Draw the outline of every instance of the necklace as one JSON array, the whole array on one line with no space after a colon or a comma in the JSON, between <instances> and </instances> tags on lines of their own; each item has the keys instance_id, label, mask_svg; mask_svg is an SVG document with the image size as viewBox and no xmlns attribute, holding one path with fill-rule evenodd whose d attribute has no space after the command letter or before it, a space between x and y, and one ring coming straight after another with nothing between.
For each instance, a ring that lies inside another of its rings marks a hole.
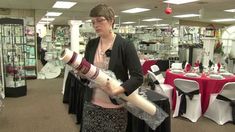
<instances>
[{"instance_id":1,"label":"necklace","mask_svg":"<svg viewBox=\"0 0 235 132\"><path fill-rule=\"evenodd\" d=\"M116 34L114 34L114 36L112 40L104 50L102 48L103 42L102 44L102 39L100 39L100 49L99 54L103 56L104 56L106 51L111 48L113 44L116 37Z\"/></svg>"}]
</instances>

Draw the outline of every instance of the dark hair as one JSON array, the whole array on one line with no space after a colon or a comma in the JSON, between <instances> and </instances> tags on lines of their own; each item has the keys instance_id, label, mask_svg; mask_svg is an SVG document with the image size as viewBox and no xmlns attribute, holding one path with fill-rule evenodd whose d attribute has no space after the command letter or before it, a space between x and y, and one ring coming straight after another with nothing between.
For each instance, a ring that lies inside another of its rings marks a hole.
<instances>
[{"instance_id":1,"label":"dark hair","mask_svg":"<svg viewBox=\"0 0 235 132\"><path fill-rule=\"evenodd\" d=\"M91 9L89 16L92 17L105 17L106 20L111 21L111 20L115 21L115 16L114 9L111 7L105 4L100 4ZM114 25L114 22L113 23Z\"/></svg>"}]
</instances>

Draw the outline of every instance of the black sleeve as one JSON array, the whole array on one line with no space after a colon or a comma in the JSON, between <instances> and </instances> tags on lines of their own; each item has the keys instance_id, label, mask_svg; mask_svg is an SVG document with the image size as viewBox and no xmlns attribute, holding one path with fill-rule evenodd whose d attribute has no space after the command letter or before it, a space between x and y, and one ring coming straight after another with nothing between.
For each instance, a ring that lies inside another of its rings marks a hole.
<instances>
[{"instance_id":1,"label":"black sleeve","mask_svg":"<svg viewBox=\"0 0 235 132\"><path fill-rule=\"evenodd\" d=\"M124 44L126 45L124 50L125 60L126 65L129 72L130 78L121 84L121 85L125 90L125 94L128 95L129 95L139 87L143 82L143 75L139 58L137 54L136 50L133 43L129 43Z\"/></svg>"}]
</instances>

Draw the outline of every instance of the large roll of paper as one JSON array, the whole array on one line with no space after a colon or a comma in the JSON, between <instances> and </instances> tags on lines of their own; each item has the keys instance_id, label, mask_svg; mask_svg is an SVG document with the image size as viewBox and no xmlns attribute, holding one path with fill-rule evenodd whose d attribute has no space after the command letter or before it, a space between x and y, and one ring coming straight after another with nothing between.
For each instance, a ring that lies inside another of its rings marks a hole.
<instances>
[{"instance_id":1,"label":"large roll of paper","mask_svg":"<svg viewBox=\"0 0 235 132\"><path fill-rule=\"evenodd\" d=\"M80 57L79 54L68 49L66 49L62 52L60 60L61 59L64 62L76 69L79 73L81 73L88 79L94 82L100 86L105 86L107 83L107 81L108 79L111 87L111 89L114 89L120 86L121 84L120 82L115 79L112 78L108 75L100 70L95 66L86 61L85 58ZM126 94L121 94L117 96L119 97L139 108L151 115L153 115L156 113L156 109L155 105L143 97L138 94L137 92L134 92L128 96L124 95Z\"/></svg>"}]
</instances>

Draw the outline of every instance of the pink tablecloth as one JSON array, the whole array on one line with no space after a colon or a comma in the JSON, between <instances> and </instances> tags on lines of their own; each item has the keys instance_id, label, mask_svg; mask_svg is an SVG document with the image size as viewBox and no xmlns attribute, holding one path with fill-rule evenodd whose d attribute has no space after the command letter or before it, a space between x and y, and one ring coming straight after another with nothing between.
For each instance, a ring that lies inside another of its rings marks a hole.
<instances>
[{"instance_id":1,"label":"pink tablecloth","mask_svg":"<svg viewBox=\"0 0 235 132\"><path fill-rule=\"evenodd\" d=\"M199 90L201 94L201 99L202 113L204 113L206 111L209 104L210 96L211 93L216 93L220 92L223 87L225 83L230 82L235 82L235 76L231 76L224 78L226 79L220 79L222 80L208 78L207 76L203 77L196 77L198 78L188 77L184 76L184 74L178 74L170 72L170 70L167 70L166 72L165 83L168 84L172 85L174 88L173 93L172 108L176 107L175 106L176 100L176 93L174 83L174 79L179 78L194 80L198 82L200 87Z\"/></svg>"},{"instance_id":2,"label":"pink tablecloth","mask_svg":"<svg viewBox=\"0 0 235 132\"><path fill-rule=\"evenodd\" d=\"M142 65L142 70L144 75L146 75L148 70L150 70L150 68L152 65L156 64L157 60L145 60Z\"/></svg>"}]
</instances>

